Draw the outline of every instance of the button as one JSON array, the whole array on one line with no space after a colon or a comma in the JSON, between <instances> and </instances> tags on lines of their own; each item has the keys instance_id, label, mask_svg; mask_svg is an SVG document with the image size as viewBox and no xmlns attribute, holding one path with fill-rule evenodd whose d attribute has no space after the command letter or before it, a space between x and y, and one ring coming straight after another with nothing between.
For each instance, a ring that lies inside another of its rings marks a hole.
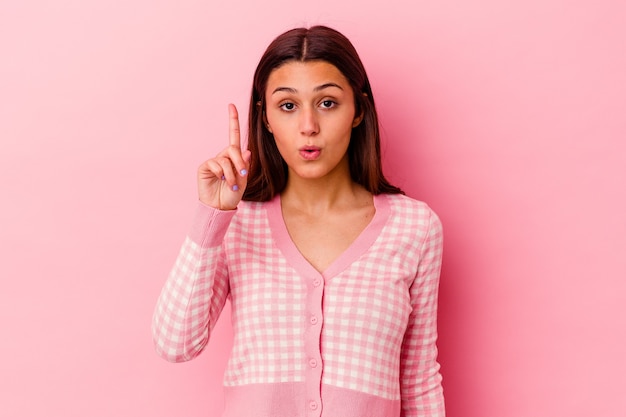
<instances>
[{"instance_id":1,"label":"button","mask_svg":"<svg viewBox=\"0 0 626 417\"><path fill-rule=\"evenodd\" d=\"M315 401L311 401L309 404L310 409L312 410L316 410L318 407L317 403Z\"/></svg>"},{"instance_id":2,"label":"button","mask_svg":"<svg viewBox=\"0 0 626 417\"><path fill-rule=\"evenodd\" d=\"M315 368L317 366L317 362L316 359L310 359L309 362L309 364L311 368Z\"/></svg>"},{"instance_id":3,"label":"button","mask_svg":"<svg viewBox=\"0 0 626 417\"><path fill-rule=\"evenodd\" d=\"M321 280L318 278L316 278L315 280L314 278L313 285L317 287L321 285Z\"/></svg>"},{"instance_id":4,"label":"button","mask_svg":"<svg viewBox=\"0 0 626 417\"><path fill-rule=\"evenodd\" d=\"M311 316L310 319L310 324L314 325L318 323L318 320L316 316Z\"/></svg>"}]
</instances>

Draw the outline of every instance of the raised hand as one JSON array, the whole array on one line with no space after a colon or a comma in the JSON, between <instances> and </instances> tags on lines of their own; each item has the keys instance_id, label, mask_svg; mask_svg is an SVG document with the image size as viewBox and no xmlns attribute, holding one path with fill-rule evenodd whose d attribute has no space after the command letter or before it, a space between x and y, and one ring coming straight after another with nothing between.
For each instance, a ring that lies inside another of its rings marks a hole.
<instances>
[{"instance_id":1,"label":"raised hand","mask_svg":"<svg viewBox=\"0 0 626 417\"><path fill-rule=\"evenodd\" d=\"M229 146L223 150L215 157L204 162L198 169L198 192L200 201L209 206L222 210L231 210L236 208L242 197L247 184L247 174L249 169L250 151L241 149L240 128L237 109L234 104L229 104Z\"/></svg>"}]
</instances>

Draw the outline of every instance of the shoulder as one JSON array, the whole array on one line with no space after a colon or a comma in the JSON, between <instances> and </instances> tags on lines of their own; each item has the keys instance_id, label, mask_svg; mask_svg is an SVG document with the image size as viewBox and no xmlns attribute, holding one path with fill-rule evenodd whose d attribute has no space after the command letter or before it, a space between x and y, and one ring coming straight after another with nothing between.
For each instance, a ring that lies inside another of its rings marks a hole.
<instances>
[{"instance_id":1,"label":"shoulder","mask_svg":"<svg viewBox=\"0 0 626 417\"><path fill-rule=\"evenodd\" d=\"M269 225L268 218L267 203L259 202L241 201L238 205L227 233L225 240L227 245L234 244L239 246L248 243L252 248L259 239L269 236Z\"/></svg>"},{"instance_id":2,"label":"shoulder","mask_svg":"<svg viewBox=\"0 0 626 417\"><path fill-rule=\"evenodd\" d=\"M263 202L251 201L241 200L237 207L238 212L246 213L253 213L264 210L265 208L270 202Z\"/></svg>"},{"instance_id":3,"label":"shoulder","mask_svg":"<svg viewBox=\"0 0 626 417\"><path fill-rule=\"evenodd\" d=\"M440 218L430 206L424 202L412 198L404 195L392 194L386 194L391 210L391 218L392 230L396 231L398 236L408 236L416 245L420 252L436 250L434 251L440 254L443 242L443 227Z\"/></svg>"},{"instance_id":4,"label":"shoulder","mask_svg":"<svg viewBox=\"0 0 626 417\"><path fill-rule=\"evenodd\" d=\"M265 215L267 209L271 202L242 201L237 205L236 215L235 217L241 220L248 219L253 219Z\"/></svg>"},{"instance_id":5,"label":"shoulder","mask_svg":"<svg viewBox=\"0 0 626 417\"><path fill-rule=\"evenodd\" d=\"M440 218L430 206L426 203L401 194L383 194L382 197L386 199L390 212L388 222L388 231L397 238L405 237L421 246L427 241L434 239L442 239L443 233L443 227Z\"/></svg>"},{"instance_id":6,"label":"shoulder","mask_svg":"<svg viewBox=\"0 0 626 417\"><path fill-rule=\"evenodd\" d=\"M426 203L402 194L384 194L380 196L386 199L390 207L392 216L396 217L401 221L427 226L433 222L440 223L440 219L432 208Z\"/></svg>"}]
</instances>

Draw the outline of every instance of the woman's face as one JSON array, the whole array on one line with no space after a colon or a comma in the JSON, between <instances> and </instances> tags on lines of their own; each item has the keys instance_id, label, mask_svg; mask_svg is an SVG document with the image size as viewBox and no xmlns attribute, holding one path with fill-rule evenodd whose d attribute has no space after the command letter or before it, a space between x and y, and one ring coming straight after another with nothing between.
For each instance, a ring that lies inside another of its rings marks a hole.
<instances>
[{"instance_id":1,"label":"woman's face","mask_svg":"<svg viewBox=\"0 0 626 417\"><path fill-rule=\"evenodd\" d=\"M361 117L355 114L355 108L353 91L347 79L334 65L324 61L311 61L305 62L291 61L272 71L269 77L265 94L266 100L266 122L268 130L273 134L278 149L289 168L289 174L308 179L315 179L338 173L349 175L347 152L352 130L360 121Z\"/></svg>"}]
</instances>

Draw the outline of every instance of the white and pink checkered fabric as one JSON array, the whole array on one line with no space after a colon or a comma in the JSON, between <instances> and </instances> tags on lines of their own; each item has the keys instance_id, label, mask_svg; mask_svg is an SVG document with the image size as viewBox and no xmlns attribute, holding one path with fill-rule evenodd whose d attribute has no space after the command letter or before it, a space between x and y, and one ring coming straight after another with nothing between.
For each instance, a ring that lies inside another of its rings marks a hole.
<instances>
[{"instance_id":1,"label":"white and pink checkered fabric","mask_svg":"<svg viewBox=\"0 0 626 417\"><path fill-rule=\"evenodd\" d=\"M336 416L351 417L364 416L441 417L445 415L436 344L437 295L442 254L442 229L438 218L425 204L400 195L380 195L375 197L376 213L373 220L347 251L321 275L299 254L282 221L279 197L267 203L242 202L237 211L224 212L201 206L156 307L153 326L156 351L166 359L176 362L189 360L201 352L227 299L231 300L234 344L224 378L227 396L225 416ZM247 400L243 405L240 398L245 391Z\"/></svg>"}]
</instances>

